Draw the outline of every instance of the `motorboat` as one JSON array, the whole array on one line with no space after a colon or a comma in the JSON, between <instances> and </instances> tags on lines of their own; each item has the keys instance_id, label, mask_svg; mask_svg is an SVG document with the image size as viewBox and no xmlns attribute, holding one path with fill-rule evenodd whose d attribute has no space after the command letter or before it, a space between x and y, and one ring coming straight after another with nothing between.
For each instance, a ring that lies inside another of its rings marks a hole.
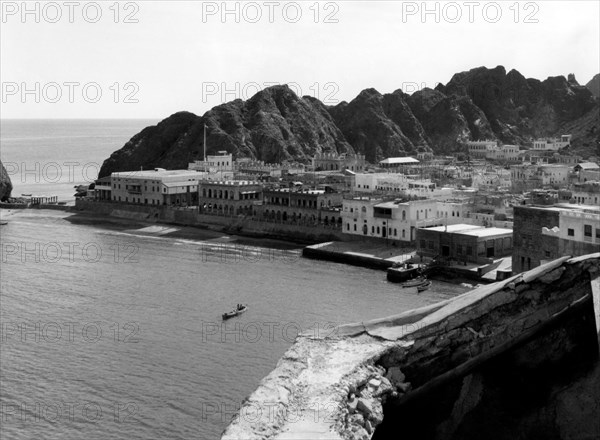
<instances>
[{"instance_id":1,"label":"motorboat","mask_svg":"<svg viewBox=\"0 0 600 440\"><path fill-rule=\"evenodd\" d=\"M427 278L425 277L419 277L414 279L407 282L400 284L404 288L413 287L417 287L428 282Z\"/></svg>"},{"instance_id":2,"label":"motorboat","mask_svg":"<svg viewBox=\"0 0 600 440\"><path fill-rule=\"evenodd\" d=\"M248 306L243 304L238 304L238 305L234 310L222 314L222 319L225 320L241 315L243 313L248 310Z\"/></svg>"}]
</instances>

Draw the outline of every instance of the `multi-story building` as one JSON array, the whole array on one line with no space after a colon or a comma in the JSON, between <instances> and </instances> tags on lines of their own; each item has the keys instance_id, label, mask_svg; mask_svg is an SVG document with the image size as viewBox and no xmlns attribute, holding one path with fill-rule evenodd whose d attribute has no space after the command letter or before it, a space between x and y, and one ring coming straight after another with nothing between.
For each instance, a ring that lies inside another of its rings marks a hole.
<instances>
[{"instance_id":1,"label":"multi-story building","mask_svg":"<svg viewBox=\"0 0 600 440\"><path fill-rule=\"evenodd\" d=\"M563 186L568 184L569 180L569 174L572 169L570 165L562 164L546 164L538 166L538 171L541 176L541 181L543 186Z\"/></svg>"},{"instance_id":2,"label":"multi-story building","mask_svg":"<svg viewBox=\"0 0 600 440\"><path fill-rule=\"evenodd\" d=\"M342 203L342 194L325 189L281 188L279 189L263 189L263 204L257 208L257 216L266 219L291 223L312 224L341 225L341 218L340 214Z\"/></svg>"},{"instance_id":3,"label":"multi-story building","mask_svg":"<svg viewBox=\"0 0 600 440\"><path fill-rule=\"evenodd\" d=\"M411 157L394 157L390 158L387 158L379 162L379 165L383 168L387 169L391 169L402 170L415 165L419 164L419 160Z\"/></svg>"},{"instance_id":4,"label":"multi-story building","mask_svg":"<svg viewBox=\"0 0 600 440\"><path fill-rule=\"evenodd\" d=\"M588 205L559 204L551 206L514 206L514 245L512 261L513 274L531 269L551 260L567 255L576 256L583 255L600 251L600 207Z\"/></svg>"},{"instance_id":5,"label":"multi-story building","mask_svg":"<svg viewBox=\"0 0 600 440\"><path fill-rule=\"evenodd\" d=\"M157 168L151 171L139 171L115 172L111 174L111 193L112 201L130 203L152 205L180 205L195 206L198 202L198 184L201 179L207 178L207 174L186 170L168 170Z\"/></svg>"},{"instance_id":6,"label":"multi-story building","mask_svg":"<svg viewBox=\"0 0 600 440\"><path fill-rule=\"evenodd\" d=\"M496 151L498 149L498 145L497 141L487 140L482 141L467 141L466 143L470 157L475 158L481 159L485 159L489 157L492 151Z\"/></svg>"},{"instance_id":7,"label":"multi-story building","mask_svg":"<svg viewBox=\"0 0 600 440\"><path fill-rule=\"evenodd\" d=\"M569 146L571 141L572 135L563 135L559 138L540 138L533 142L533 150L549 150L556 151Z\"/></svg>"},{"instance_id":8,"label":"multi-story building","mask_svg":"<svg viewBox=\"0 0 600 440\"><path fill-rule=\"evenodd\" d=\"M586 162L575 165L573 169L577 176L577 180L580 182L595 181L600 181L600 167L597 163L593 162Z\"/></svg>"},{"instance_id":9,"label":"multi-story building","mask_svg":"<svg viewBox=\"0 0 600 440\"><path fill-rule=\"evenodd\" d=\"M357 192L379 192L398 193L407 189L409 180L406 175L399 173L372 173L368 174L363 173L354 175L354 186L353 190Z\"/></svg>"},{"instance_id":10,"label":"multi-story building","mask_svg":"<svg viewBox=\"0 0 600 440\"><path fill-rule=\"evenodd\" d=\"M256 215L256 206L262 202L262 185L254 181L201 181L198 186L198 198L199 212L206 214L240 215L240 214L251 215Z\"/></svg>"},{"instance_id":11,"label":"multi-story building","mask_svg":"<svg viewBox=\"0 0 600 440\"><path fill-rule=\"evenodd\" d=\"M232 154L228 154L227 151L219 151L217 155L207 155L205 161L196 161L192 163L189 163L188 168L190 170L201 171L213 173L226 172L233 172L234 168Z\"/></svg>"},{"instance_id":12,"label":"multi-story building","mask_svg":"<svg viewBox=\"0 0 600 440\"><path fill-rule=\"evenodd\" d=\"M503 257L511 254L513 248L512 237L513 233L512 229L496 228L487 228L475 225L458 223L458 224L417 229L417 253L425 257L450 259L478 264L489 264L493 259Z\"/></svg>"},{"instance_id":13,"label":"multi-story building","mask_svg":"<svg viewBox=\"0 0 600 440\"><path fill-rule=\"evenodd\" d=\"M575 203L580 204L600 206L600 182L596 181L591 181L587 182L579 183L574 183L571 193L571 200Z\"/></svg>"},{"instance_id":14,"label":"multi-story building","mask_svg":"<svg viewBox=\"0 0 600 440\"><path fill-rule=\"evenodd\" d=\"M365 156L360 154L348 154L326 153L315 154L312 163L315 171L338 171L349 170L355 172L361 172L365 170L366 164Z\"/></svg>"},{"instance_id":15,"label":"multi-story building","mask_svg":"<svg viewBox=\"0 0 600 440\"><path fill-rule=\"evenodd\" d=\"M439 221L436 217L436 200L417 200L405 201L401 200L391 201L385 201L381 199L373 199L366 197L357 197L344 200L342 214L343 232L349 234L385 238L408 242L414 242L416 236L414 231L419 227L434 224Z\"/></svg>"}]
</instances>

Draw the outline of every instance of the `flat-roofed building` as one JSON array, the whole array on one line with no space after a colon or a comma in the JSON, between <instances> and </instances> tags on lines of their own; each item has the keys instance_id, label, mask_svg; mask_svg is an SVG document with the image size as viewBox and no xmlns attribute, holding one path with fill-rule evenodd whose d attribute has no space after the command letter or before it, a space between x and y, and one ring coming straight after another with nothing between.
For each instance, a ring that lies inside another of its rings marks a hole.
<instances>
[{"instance_id":1,"label":"flat-roofed building","mask_svg":"<svg viewBox=\"0 0 600 440\"><path fill-rule=\"evenodd\" d=\"M424 257L448 259L479 264L487 264L494 259L510 255L513 247L512 238L513 230L503 228L487 228L475 225L458 223L460 224L448 225L417 229L417 253Z\"/></svg>"},{"instance_id":2,"label":"flat-roofed building","mask_svg":"<svg viewBox=\"0 0 600 440\"><path fill-rule=\"evenodd\" d=\"M360 154L350 154L342 153L344 154L330 153L319 153L313 157L312 162L314 170L319 171L340 171L349 170L353 172L360 172L364 171L366 164L365 156Z\"/></svg>"},{"instance_id":3,"label":"flat-roofed building","mask_svg":"<svg viewBox=\"0 0 600 440\"><path fill-rule=\"evenodd\" d=\"M201 181L198 188L199 212L203 214L234 215L256 215L256 206L262 204L262 193L263 187L259 182L253 181Z\"/></svg>"},{"instance_id":4,"label":"flat-roofed building","mask_svg":"<svg viewBox=\"0 0 600 440\"><path fill-rule=\"evenodd\" d=\"M547 150L556 151L569 146L571 141L572 135L563 135L559 138L541 138L533 142L533 150Z\"/></svg>"},{"instance_id":5,"label":"flat-roofed building","mask_svg":"<svg viewBox=\"0 0 600 440\"><path fill-rule=\"evenodd\" d=\"M197 205L198 199L198 182L206 176L202 173L186 170L168 170L157 168L153 170L141 171L115 172L111 174L111 193L112 201L117 202L151 205L173 205L188 206Z\"/></svg>"},{"instance_id":6,"label":"flat-roofed building","mask_svg":"<svg viewBox=\"0 0 600 440\"><path fill-rule=\"evenodd\" d=\"M514 206L514 247L512 261L513 272L518 273L529 270L547 262L565 255L579 256L600 251L600 207L589 205L559 204L549 206Z\"/></svg>"},{"instance_id":7,"label":"flat-roofed building","mask_svg":"<svg viewBox=\"0 0 600 440\"><path fill-rule=\"evenodd\" d=\"M419 160L411 157L390 157L392 158L387 158L379 162L379 164L382 168L393 169L401 169L406 167L415 165L419 164Z\"/></svg>"},{"instance_id":8,"label":"flat-roofed building","mask_svg":"<svg viewBox=\"0 0 600 440\"><path fill-rule=\"evenodd\" d=\"M405 200L385 201L381 199L373 199L366 197L355 197L344 199L342 214L343 232L349 234L384 238L408 242L413 242L415 238L415 231L417 227L435 224L438 220L436 216L436 201L431 199L419 200Z\"/></svg>"},{"instance_id":9,"label":"flat-roofed building","mask_svg":"<svg viewBox=\"0 0 600 440\"><path fill-rule=\"evenodd\" d=\"M228 154L227 151L219 151L217 155L207 155L206 160L202 161L196 161L192 163L189 163L188 168L190 170L201 171L213 173L224 172L232 172L234 168L233 159L232 154Z\"/></svg>"},{"instance_id":10,"label":"flat-roofed building","mask_svg":"<svg viewBox=\"0 0 600 440\"><path fill-rule=\"evenodd\" d=\"M263 204L258 208L257 216L267 220L294 224L311 225L323 225L341 227L341 220L342 194L330 189L316 189L299 187L293 188L263 189Z\"/></svg>"}]
</instances>

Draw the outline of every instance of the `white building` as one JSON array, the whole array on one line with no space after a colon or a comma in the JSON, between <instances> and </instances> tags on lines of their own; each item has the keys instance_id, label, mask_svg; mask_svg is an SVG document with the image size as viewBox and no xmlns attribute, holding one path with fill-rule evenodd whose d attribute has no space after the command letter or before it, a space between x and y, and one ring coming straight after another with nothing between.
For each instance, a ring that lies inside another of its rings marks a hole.
<instances>
[{"instance_id":1,"label":"white building","mask_svg":"<svg viewBox=\"0 0 600 440\"><path fill-rule=\"evenodd\" d=\"M206 174L195 171L183 170L165 170L157 167L155 170L141 171L115 172L111 174L111 195L112 201L119 202L152 205L191 205L197 203L198 184L201 179L206 178Z\"/></svg>"},{"instance_id":2,"label":"white building","mask_svg":"<svg viewBox=\"0 0 600 440\"><path fill-rule=\"evenodd\" d=\"M545 164L538 166L538 171L541 175L542 181L542 185L567 185L569 182L569 174L572 168L570 165L564 164Z\"/></svg>"},{"instance_id":3,"label":"white building","mask_svg":"<svg viewBox=\"0 0 600 440\"><path fill-rule=\"evenodd\" d=\"M343 225L343 232L349 234L390 239L408 242L414 241L416 236L416 228L436 224L436 201L432 200L398 201L390 201L386 202L379 199L356 198L343 200L343 209L341 214Z\"/></svg>"},{"instance_id":4,"label":"white building","mask_svg":"<svg viewBox=\"0 0 600 440\"><path fill-rule=\"evenodd\" d=\"M353 190L357 192L373 192L377 191L392 192L399 192L408 189L408 179L406 175L399 173L372 173L368 174L355 174L355 182Z\"/></svg>"},{"instance_id":5,"label":"white building","mask_svg":"<svg viewBox=\"0 0 600 440\"><path fill-rule=\"evenodd\" d=\"M488 158L491 153L490 152L495 150L499 147L497 141L486 140L484 141L467 141L466 144L468 149L469 155L473 158L479 158L483 159Z\"/></svg>"},{"instance_id":6,"label":"white building","mask_svg":"<svg viewBox=\"0 0 600 440\"><path fill-rule=\"evenodd\" d=\"M533 150L549 150L556 151L569 146L571 141L572 135L563 135L559 138L541 138L533 142Z\"/></svg>"},{"instance_id":7,"label":"white building","mask_svg":"<svg viewBox=\"0 0 600 440\"><path fill-rule=\"evenodd\" d=\"M188 169L191 170L209 172L213 173L222 172L233 172L233 161L232 154L227 154L227 151L219 151L217 155L207 155L205 161L197 161L188 164Z\"/></svg>"}]
</instances>

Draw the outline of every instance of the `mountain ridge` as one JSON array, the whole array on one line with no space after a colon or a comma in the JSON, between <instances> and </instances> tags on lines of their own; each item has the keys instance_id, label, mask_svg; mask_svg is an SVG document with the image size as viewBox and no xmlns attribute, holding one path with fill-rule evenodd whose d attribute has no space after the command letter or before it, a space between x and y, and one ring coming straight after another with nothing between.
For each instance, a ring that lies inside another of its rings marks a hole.
<instances>
[{"instance_id":1,"label":"mountain ridge","mask_svg":"<svg viewBox=\"0 0 600 440\"><path fill-rule=\"evenodd\" d=\"M361 91L353 100L329 106L310 96L299 97L286 85L273 86L260 91L246 101L238 99L216 106L201 116L188 112L178 112L133 136L122 148L114 152L102 165L99 177L108 176L111 172L155 168L187 168L187 163L203 158L203 126L207 125L207 154L224 150L237 157L247 157L267 162L298 161L308 163L314 154L327 152L364 154L369 162L375 162L389 156L413 155L422 150L445 154L460 150L465 140L490 139L511 144L526 144L534 138L559 135L566 129L574 130L571 151L585 157L600 156L600 122L596 117L600 103L588 87L579 85L574 75L550 77L545 80L526 78L513 68L508 73L502 65L491 69L480 67L455 74L446 85L440 84L434 89L425 88L408 95L399 90L384 95L372 87Z\"/></svg>"}]
</instances>

